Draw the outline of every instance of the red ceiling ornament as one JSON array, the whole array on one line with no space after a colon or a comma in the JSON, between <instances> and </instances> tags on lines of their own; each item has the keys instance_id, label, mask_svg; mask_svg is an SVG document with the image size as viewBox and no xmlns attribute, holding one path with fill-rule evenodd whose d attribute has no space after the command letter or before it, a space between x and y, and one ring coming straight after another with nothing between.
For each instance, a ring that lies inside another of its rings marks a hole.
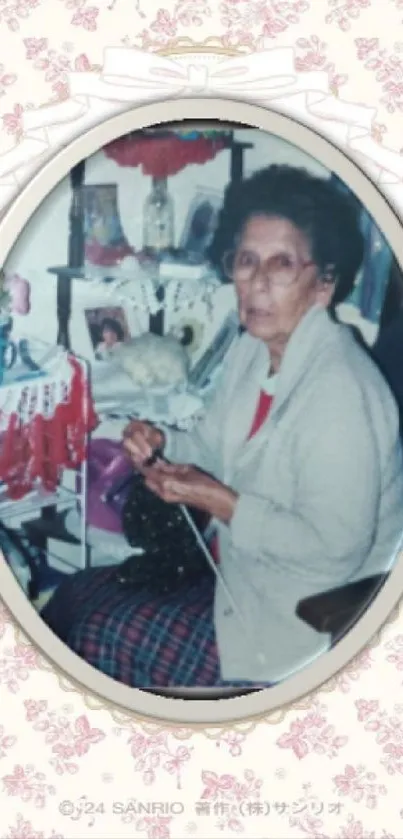
<instances>
[{"instance_id":1,"label":"red ceiling ornament","mask_svg":"<svg viewBox=\"0 0 403 839\"><path fill-rule=\"evenodd\" d=\"M107 157L113 160L120 166L133 168L141 166L143 174L158 179L170 177L192 164L203 164L215 158L220 151L227 147L228 132L191 132L182 136L174 132L164 132L160 134L142 134L128 135L113 141L104 147L104 152Z\"/></svg>"}]
</instances>

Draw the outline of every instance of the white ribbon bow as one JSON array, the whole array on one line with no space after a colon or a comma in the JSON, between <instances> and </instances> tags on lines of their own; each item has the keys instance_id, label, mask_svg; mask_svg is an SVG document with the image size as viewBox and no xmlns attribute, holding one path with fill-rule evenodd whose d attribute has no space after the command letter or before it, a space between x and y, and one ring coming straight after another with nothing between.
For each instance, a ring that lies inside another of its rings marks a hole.
<instances>
[{"instance_id":1,"label":"white ribbon bow","mask_svg":"<svg viewBox=\"0 0 403 839\"><path fill-rule=\"evenodd\" d=\"M208 59L186 64L184 62L139 50L110 47L105 50L104 56L103 81L114 86L136 88L136 98L144 94L145 98L150 98L151 93L156 96L166 96L203 93L240 96L250 93L254 99L264 99L270 95L274 89L288 86L297 80L294 65L294 54L292 48L282 48L267 50L245 56L239 56L216 62L210 67Z\"/></svg>"},{"instance_id":2,"label":"white ribbon bow","mask_svg":"<svg viewBox=\"0 0 403 839\"><path fill-rule=\"evenodd\" d=\"M396 152L381 146L373 137L371 127L376 115L376 108L344 101L330 94L328 74L325 70L296 71L294 47L265 49L260 52L223 59L215 54L185 55L170 58L133 48L111 47L105 49L103 72L73 72L68 74L70 93L69 99L26 112L23 116L23 138L14 148L0 156L0 206L11 197L18 182L21 186L32 175L36 165L35 161L39 156L42 162L53 154L54 150L93 126L130 105L183 96L212 95L264 104L272 103L278 110L319 131L325 123L326 134L337 143L360 155L373 178L398 190L400 199L401 182L403 178L403 157ZM6 196L2 202L1 186ZM3 177L12 173L13 177L9 179Z\"/></svg>"}]
</instances>

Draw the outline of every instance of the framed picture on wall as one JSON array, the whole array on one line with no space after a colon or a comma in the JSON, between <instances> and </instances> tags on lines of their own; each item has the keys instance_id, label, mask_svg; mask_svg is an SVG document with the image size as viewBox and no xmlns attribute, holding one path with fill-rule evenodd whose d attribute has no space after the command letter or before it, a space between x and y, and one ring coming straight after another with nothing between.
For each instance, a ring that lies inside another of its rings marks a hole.
<instances>
[{"instance_id":1,"label":"framed picture on wall","mask_svg":"<svg viewBox=\"0 0 403 839\"><path fill-rule=\"evenodd\" d=\"M148 330L148 314L120 299L113 299L107 290L94 292L90 284L77 280L74 284L75 305L71 317L71 343L73 352L83 357L94 367L108 360L108 350L118 343L127 341L139 335Z\"/></svg>"},{"instance_id":2,"label":"framed picture on wall","mask_svg":"<svg viewBox=\"0 0 403 839\"><path fill-rule=\"evenodd\" d=\"M125 257L133 254L133 249L127 242L120 217L118 197L118 186L114 183L106 183L102 184L85 184L81 187L84 216L84 256L87 264L99 266L113 266Z\"/></svg>"},{"instance_id":3,"label":"framed picture on wall","mask_svg":"<svg viewBox=\"0 0 403 839\"><path fill-rule=\"evenodd\" d=\"M223 198L221 191L205 188L199 188L190 204L180 242L180 248L193 256L199 256L202 260L213 237L217 222L218 214L222 204Z\"/></svg>"},{"instance_id":4,"label":"framed picture on wall","mask_svg":"<svg viewBox=\"0 0 403 839\"><path fill-rule=\"evenodd\" d=\"M89 333L92 346L97 360L104 360L108 358L111 350L118 345L128 341L132 336L130 332L126 314L122 306L100 306L98 307L85 309L84 313Z\"/></svg>"}]
</instances>

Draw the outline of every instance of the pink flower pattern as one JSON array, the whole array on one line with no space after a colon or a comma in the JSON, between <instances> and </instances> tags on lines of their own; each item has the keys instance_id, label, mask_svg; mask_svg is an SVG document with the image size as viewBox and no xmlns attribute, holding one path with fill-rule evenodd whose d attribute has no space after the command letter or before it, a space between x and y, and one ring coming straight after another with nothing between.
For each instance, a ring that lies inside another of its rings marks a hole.
<instances>
[{"instance_id":1,"label":"pink flower pattern","mask_svg":"<svg viewBox=\"0 0 403 839\"><path fill-rule=\"evenodd\" d=\"M317 35L313 35L309 38L298 38L296 42L296 54L295 65L297 70L302 71L323 70L328 71L330 88L335 95L337 95L341 86L347 82L348 76L344 74L339 74L335 72L335 64L327 60L326 51L327 44L319 39Z\"/></svg>"},{"instance_id":2,"label":"pink flower pattern","mask_svg":"<svg viewBox=\"0 0 403 839\"><path fill-rule=\"evenodd\" d=\"M352 660L346 667L335 676L334 683L341 692L346 693L350 692L353 684L358 681L362 672L370 670L373 663L373 658L370 650L364 650L357 658ZM381 133L379 140L382 136Z\"/></svg>"},{"instance_id":3,"label":"pink flower pattern","mask_svg":"<svg viewBox=\"0 0 403 839\"><path fill-rule=\"evenodd\" d=\"M68 716L60 715L53 711L49 710L47 700L25 700L26 720L32 722L34 731L45 733L44 743L51 747L51 757L49 762L58 775L69 774L74 774L80 769L74 758L82 758L89 750L93 746L101 742L105 737L104 732L96 728L91 728L87 715L81 715L74 720L69 720Z\"/></svg>"},{"instance_id":4,"label":"pink flower pattern","mask_svg":"<svg viewBox=\"0 0 403 839\"><path fill-rule=\"evenodd\" d=\"M17 693L21 687L21 683L27 680L31 671L35 669L38 663L38 653L31 644L19 643L11 648L5 648L3 651L4 655L0 659L0 683L6 686L10 692Z\"/></svg>"},{"instance_id":5,"label":"pink flower pattern","mask_svg":"<svg viewBox=\"0 0 403 839\"><path fill-rule=\"evenodd\" d=\"M384 785L376 783L376 775L372 772L368 772L363 764L359 764L358 766L346 765L343 774L336 775L333 779L334 783L339 795L349 797L355 802L363 802L368 809L373 809L378 806L379 797L387 794L387 790Z\"/></svg>"},{"instance_id":6,"label":"pink flower pattern","mask_svg":"<svg viewBox=\"0 0 403 839\"><path fill-rule=\"evenodd\" d=\"M260 796L260 792L262 785L262 781L256 777L252 770L245 770L243 774L243 780L239 781L235 775L225 774L219 775L213 771L204 770L201 775L204 786L201 795L201 799L208 799L209 801L232 800L240 802L252 798L257 800Z\"/></svg>"},{"instance_id":7,"label":"pink flower pattern","mask_svg":"<svg viewBox=\"0 0 403 839\"><path fill-rule=\"evenodd\" d=\"M100 10L93 6L84 8L83 6L77 10L72 17L71 22L74 26L79 26L90 32L94 32L97 28L97 18Z\"/></svg>"},{"instance_id":8,"label":"pink flower pattern","mask_svg":"<svg viewBox=\"0 0 403 839\"><path fill-rule=\"evenodd\" d=\"M375 743L382 747L383 756L380 762L385 768L389 775L403 774L403 718L401 706L395 706L392 715L381 709L378 700L356 700L357 719L364 724L364 730L375 734Z\"/></svg>"},{"instance_id":9,"label":"pink flower pattern","mask_svg":"<svg viewBox=\"0 0 403 839\"><path fill-rule=\"evenodd\" d=\"M4 23L12 32L16 32L20 29L21 25L40 4L41 0L0 0L0 24Z\"/></svg>"},{"instance_id":10,"label":"pink flower pattern","mask_svg":"<svg viewBox=\"0 0 403 839\"><path fill-rule=\"evenodd\" d=\"M222 40L224 45L234 47L240 45L254 47L264 38L275 39L291 26L299 24L302 16L309 8L308 0L221 0L218 5L221 23L225 30ZM178 36L179 32L189 26L201 27L211 15L210 3L206 0L199 2L192 0L176 0L172 9L160 8L156 11L155 16L145 29L141 33L141 46L146 49L168 43Z\"/></svg>"},{"instance_id":11,"label":"pink flower pattern","mask_svg":"<svg viewBox=\"0 0 403 839\"><path fill-rule=\"evenodd\" d=\"M9 827L9 832L4 835L3 839L64 839L63 835L53 830L49 835L48 831L46 835L41 831L38 831L33 828L32 823L24 818L21 813L17 813L16 823L14 827Z\"/></svg>"},{"instance_id":12,"label":"pink flower pattern","mask_svg":"<svg viewBox=\"0 0 403 839\"><path fill-rule=\"evenodd\" d=\"M146 834L147 839L170 839L171 836L170 827L172 820L172 816L156 816L148 817L149 816L137 821L135 827L136 831Z\"/></svg>"},{"instance_id":13,"label":"pink flower pattern","mask_svg":"<svg viewBox=\"0 0 403 839\"><path fill-rule=\"evenodd\" d=\"M192 749L182 745L172 745L169 734L163 733L147 735L132 727L121 727L115 729L115 735L119 737L126 734L131 755L134 761L133 767L135 772L140 772L144 783L148 786L155 782L158 769L162 768L175 778L177 789L181 789L181 775L185 766L190 759ZM187 736L186 730L180 731L176 732L180 740Z\"/></svg>"},{"instance_id":14,"label":"pink flower pattern","mask_svg":"<svg viewBox=\"0 0 403 839\"><path fill-rule=\"evenodd\" d=\"M378 839L378 837L374 831L365 829L362 821L355 819L353 815L349 815L346 824L342 827L337 839ZM383 830L381 836L380 834L379 839L396 839L394 835Z\"/></svg>"},{"instance_id":15,"label":"pink flower pattern","mask_svg":"<svg viewBox=\"0 0 403 839\"><path fill-rule=\"evenodd\" d=\"M14 746L17 741L16 736L12 735L6 734L4 726L0 724L0 758L4 758L4 757L8 756L8 751Z\"/></svg>"},{"instance_id":16,"label":"pink flower pattern","mask_svg":"<svg viewBox=\"0 0 403 839\"><path fill-rule=\"evenodd\" d=\"M261 796L262 780L258 778L252 770L246 769L243 773L241 781L235 775L227 774L219 774L210 770L202 770L201 777L204 786L200 798L201 802L205 801L210 803L214 803L219 806L213 807L219 816L218 825L220 830L228 829L235 832L243 832L244 827L240 818L242 814L241 803L249 801L255 803L259 801Z\"/></svg>"},{"instance_id":17,"label":"pink flower pattern","mask_svg":"<svg viewBox=\"0 0 403 839\"><path fill-rule=\"evenodd\" d=\"M388 113L403 112L403 62L395 52L389 53L385 48L381 48L380 43L378 38L360 38L355 39L357 51L357 56L359 60L363 61L365 68L374 72L376 80L379 84L383 93L379 101L384 104Z\"/></svg>"},{"instance_id":18,"label":"pink flower pattern","mask_svg":"<svg viewBox=\"0 0 403 839\"><path fill-rule=\"evenodd\" d=\"M332 23L336 23L342 31L348 31L351 26L351 21L358 19L362 10L368 8L371 4L371 0L328 0L328 4L331 10L325 17L325 21L327 24Z\"/></svg>"},{"instance_id":19,"label":"pink flower pattern","mask_svg":"<svg viewBox=\"0 0 403 839\"><path fill-rule=\"evenodd\" d=\"M311 784L306 782L303 786L303 794L300 798L293 802L293 808L294 814L289 819L289 823L290 827L299 829L303 835L312 839L328 839L323 832L323 818L319 817L322 811L323 805L321 801L311 791Z\"/></svg>"},{"instance_id":20,"label":"pink flower pattern","mask_svg":"<svg viewBox=\"0 0 403 839\"><path fill-rule=\"evenodd\" d=\"M200 27L211 14L210 8L207 0L176 0L173 7L172 11L162 8L158 9L154 18L145 30L141 31L141 45L146 50L151 44L158 45L171 41L178 33L181 27L187 27L191 26ZM138 10L141 16L141 10L138 6Z\"/></svg>"},{"instance_id":21,"label":"pink flower pattern","mask_svg":"<svg viewBox=\"0 0 403 839\"><path fill-rule=\"evenodd\" d=\"M31 37L24 40L27 60L32 61L33 69L43 72L45 81L50 83L52 91L56 94L57 99L62 100L68 97L69 93L68 86L68 73L73 70L82 72L96 69L91 64L86 54L82 53L73 60L68 55L68 47L65 46L64 52L58 52L50 48L46 38L39 38Z\"/></svg>"},{"instance_id":22,"label":"pink flower pattern","mask_svg":"<svg viewBox=\"0 0 403 839\"><path fill-rule=\"evenodd\" d=\"M44 808L47 801L47 796L56 794L55 787L46 783L46 777L44 773L36 771L32 763L24 766L20 765L15 765L12 775L6 775L2 777L3 789L9 796L14 796L19 798L25 803L32 802L33 806L40 808Z\"/></svg>"},{"instance_id":23,"label":"pink flower pattern","mask_svg":"<svg viewBox=\"0 0 403 839\"><path fill-rule=\"evenodd\" d=\"M81 27L88 32L95 32L97 28L97 21L100 10L98 6L88 5L88 0L62 0L67 10L73 12L70 22L73 26Z\"/></svg>"},{"instance_id":24,"label":"pink flower pattern","mask_svg":"<svg viewBox=\"0 0 403 839\"><path fill-rule=\"evenodd\" d=\"M234 731L229 730L222 733L217 737L216 744L217 748L221 748L221 746L227 748L230 755L234 757L239 757L242 753L242 748L247 735Z\"/></svg>"},{"instance_id":25,"label":"pink flower pattern","mask_svg":"<svg viewBox=\"0 0 403 839\"><path fill-rule=\"evenodd\" d=\"M390 641L385 644L385 649L390 651L386 657L386 661L395 665L397 671L402 672L403 670L403 634L399 634Z\"/></svg>"},{"instance_id":26,"label":"pink flower pattern","mask_svg":"<svg viewBox=\"0 0 403 839\"><path fill-rule=\"evenodd\" d=\"M276 743L280 748L291 749L294 755L300 760L307 757L311 753L319 755L325 755L329 758L337 757L340 749L345 746L348 740L346 736L336 734L335 725L329 724L325 715L326 707L314 701L313 709L302 718L298 718L291 723L289 730L280 736Z\"/></svg>"},{"instance_id":27,"label":"pink flower pattern","mask_svg":"<svg viewBox=\"0 0 403 839\"><path fill-rule=\"evenodd\" d=\"M4 95L6 89L15 83L17 79L17 74L7 72L5 66L0 63L0 96Z\"/></svg>"},{"instance_id":28,"label":"pink flower pattern","mask_svg":"<svg viewBox=\"0 0 403 839\"><path fill-rule=\"evenodd\" d=\"M221 16L221 21L226 30L223 41L230 46L236 46L240 44L248 43L248 34L252 30L257 30L259 38L274 40L292 26L297 25L301 22L301 16L309 8L309 4L303 0L288 0L288 2L276 2L276 0L232 0L223 0L220 6Z\"/></svg>"}]
</instances>

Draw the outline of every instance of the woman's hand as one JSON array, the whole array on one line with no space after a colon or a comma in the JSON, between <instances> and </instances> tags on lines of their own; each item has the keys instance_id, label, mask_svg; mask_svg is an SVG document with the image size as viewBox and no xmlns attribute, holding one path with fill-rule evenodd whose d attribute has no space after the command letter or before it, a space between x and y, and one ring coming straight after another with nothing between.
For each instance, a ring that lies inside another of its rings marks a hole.
<instances>
[{"instance_id":1,"label":"woman's hand","mask_svg":"<svg viewBox=\"0 0 403 839\"><path fill-rule=\"evenodd\" d=\"M133 420L125 429L123 433L123 447L130 456L136 468L141 468L147 460L153 456L156 450L162 450L165 445L165 436L163 432L148 422Z\"/></svg>"},{"instance_id":2,"label":"woman's hand","mask_svg":"<svg viewBox=\"0 0 403 839\"><path fill-rule=\"evenodd\" d=\"M153 466L143 467L141 471L145 478L146 486L163 500L169 503L184 504L206 512L225 523L229 523L234 512L238 496L228 487L193 466L187 465L168 464L162 461L157 461Z\"/></svg>"}]
</instances>

